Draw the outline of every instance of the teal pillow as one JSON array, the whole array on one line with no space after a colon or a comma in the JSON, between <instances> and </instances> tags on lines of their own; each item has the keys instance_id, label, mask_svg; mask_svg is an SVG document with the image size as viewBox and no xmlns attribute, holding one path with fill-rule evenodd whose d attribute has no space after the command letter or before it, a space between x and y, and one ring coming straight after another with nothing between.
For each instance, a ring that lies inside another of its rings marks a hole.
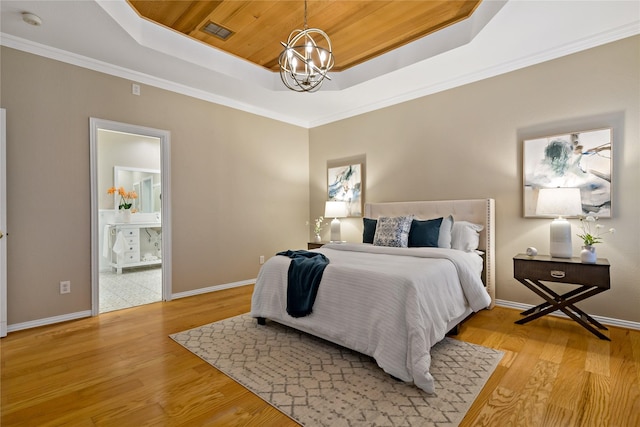
<instances>
[{"instance_id":1,"label":"teal pillow","mask_svg":"<svg viewBox=\"0 0 640 427\"><path fill-rule=\"evenodd\" d=\"M408 247L438 247L438 243L441 225L444 218L436 218L438 219L426 220L413 220L412 222L408 240Z\"/></svg>"},{"instance_id":2,"label":"teal pillow","mask_svg":"<svg viewBox=\"0 0 640 427\"><path fill-rule=\"evenodd\" d=\"M374 239L376 229L377 219L363 218L363 243L368 243L372 244Z\"/></svg>"}]
</instances>

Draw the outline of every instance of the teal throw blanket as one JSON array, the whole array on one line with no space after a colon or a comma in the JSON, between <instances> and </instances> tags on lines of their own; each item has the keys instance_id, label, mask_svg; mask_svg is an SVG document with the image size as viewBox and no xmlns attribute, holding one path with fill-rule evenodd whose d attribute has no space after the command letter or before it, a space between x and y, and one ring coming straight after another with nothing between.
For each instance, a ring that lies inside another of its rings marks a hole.
<instances>
[{"instance_id":1,"label":"teal throw blanket","mask_svg":"<svg viewBox=\"0 0 640 427\"><path fill-rule=\"evenodd\" d=\"M288 250L275 254L291 258L291 262L289 266L288 273L287 304L287 313L293 317L303 317L308 315L312 312L312 308L315 301L319 286L324 270L329 263L328 258L319 252L311 252L303 250Z\"/></svg>"}]
</instances>

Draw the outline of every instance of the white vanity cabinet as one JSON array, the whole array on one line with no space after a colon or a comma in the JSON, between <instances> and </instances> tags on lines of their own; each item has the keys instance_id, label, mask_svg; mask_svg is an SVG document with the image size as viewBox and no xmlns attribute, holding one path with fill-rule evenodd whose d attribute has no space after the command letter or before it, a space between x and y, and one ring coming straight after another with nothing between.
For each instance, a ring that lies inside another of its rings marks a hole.
<instances>
[{"instance_id":1,"label":"white vanity cabinet","mask_svg":"<svg viewBox=\"0 0 640 427\"><path fill-rule=\"evenodd\" d=\"M161 225L156 223L118 223L114 224L109 224L108 237L108 246L110 249L110 266L116 269L118 274L121 274L123 268L157 265L162 264L160 249L161 229ZM118 235L122 234L121 240L118 242Z\"/></svg>"}]
</instances>

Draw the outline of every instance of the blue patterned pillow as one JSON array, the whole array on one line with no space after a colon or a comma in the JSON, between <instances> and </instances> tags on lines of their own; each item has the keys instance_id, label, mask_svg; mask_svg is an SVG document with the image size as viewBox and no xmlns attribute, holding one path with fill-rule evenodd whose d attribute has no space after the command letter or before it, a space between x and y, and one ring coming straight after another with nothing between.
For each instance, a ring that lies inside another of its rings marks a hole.
<instances>
[{"instance_id":1,"label":"blue patterned pillow","mask_svg":"<svg viewBox=\"0 0 640 427\"><path fill-rule=\"evenodd\" d=\"M380 217L377 222L373 243L374 245L379 246L402 247L408 247L408 238L413 216L404 216L402 217L395 217L391 218L387 217Z\"/></svg>"}]
</instances>

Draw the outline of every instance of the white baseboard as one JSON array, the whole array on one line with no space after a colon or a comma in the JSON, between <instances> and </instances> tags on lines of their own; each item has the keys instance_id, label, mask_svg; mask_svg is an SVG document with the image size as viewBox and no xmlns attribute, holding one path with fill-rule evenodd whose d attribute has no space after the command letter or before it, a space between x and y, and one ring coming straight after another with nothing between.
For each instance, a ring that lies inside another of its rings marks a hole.
<instances>
[{"instance_id":1,"label":"white baseboard","mask_svg":"<svg viewBox=\"0 0 640 427\"><path fill-rule=\"evenodd\" d=\"M89 317L91 317L91 310L73 313L14 324L7 325L7 332L11 332L43 326ZM212 286L189 291L172 294L172 299L177 299L187 297L253 284L255 283L255 279L247 280ZM594 319L603 324L636 330L640 330L640 323L618 319L592 315ZM517 309L523 311L533 307L533 305L519 303L496 299L496 305L507 308ZM569 318L564 313L556 311L550 314L555 316Z\"/></svg>"},{"instance_id":2,"label":"white baseboard","mask_svg":"<svg viewBox=\"0 0 640 427\"><path fill-rule=\"evenodd\" d=\"M43 326L82 318L91 317L91 309L86 311L66 314L47 318L39 319L31 321L20 323L15 324L11 324L7 326L7 332L11 332Z\"/></svg>"},{"instance_id":3,"label":"white baseboard","mask_svg":"<svg viewBox=\"0 0 640 427\"><path fill-rule=\"evenodd\" d=\"M92 316L91 310L84 311L30 321L21 323L13 324L7 326L7 332L11 332L59 323L71 320L75 320ZM192 296L227 289L253 284L254 284L256 279L251 279L242 281L202 288L195 290L172 294L172 298L174 299Z\"/></svg>"},{"instance_id":4,"label":"white baseboard","mask_svg":"<svg viewBox=\"0 0 640 427\"><path fill-rule=\"evenodd\" d=\"M594 315L589 315L602 324L636 330L640 330L640 323ZM535 306L531 305L496 299L495 301L496 305L503 307L517 309L520 311L525 311ZM568 319L568 316L560 311L555 311L549 314L551 315Z\"/></svg>"},{"instance_id":5,"label":"white baseboard","mask_svg":"<svg viewBox=\"0 0 640 427\"><path fill-rule=\"evenodd\" d=\"M172 294L172 299L175 299L187 297L203 294L216 291L238 287L253 284L255 283L256 279L250 279L226 284L216 285L204 288Z\"/></svg>"}]
</instances>

